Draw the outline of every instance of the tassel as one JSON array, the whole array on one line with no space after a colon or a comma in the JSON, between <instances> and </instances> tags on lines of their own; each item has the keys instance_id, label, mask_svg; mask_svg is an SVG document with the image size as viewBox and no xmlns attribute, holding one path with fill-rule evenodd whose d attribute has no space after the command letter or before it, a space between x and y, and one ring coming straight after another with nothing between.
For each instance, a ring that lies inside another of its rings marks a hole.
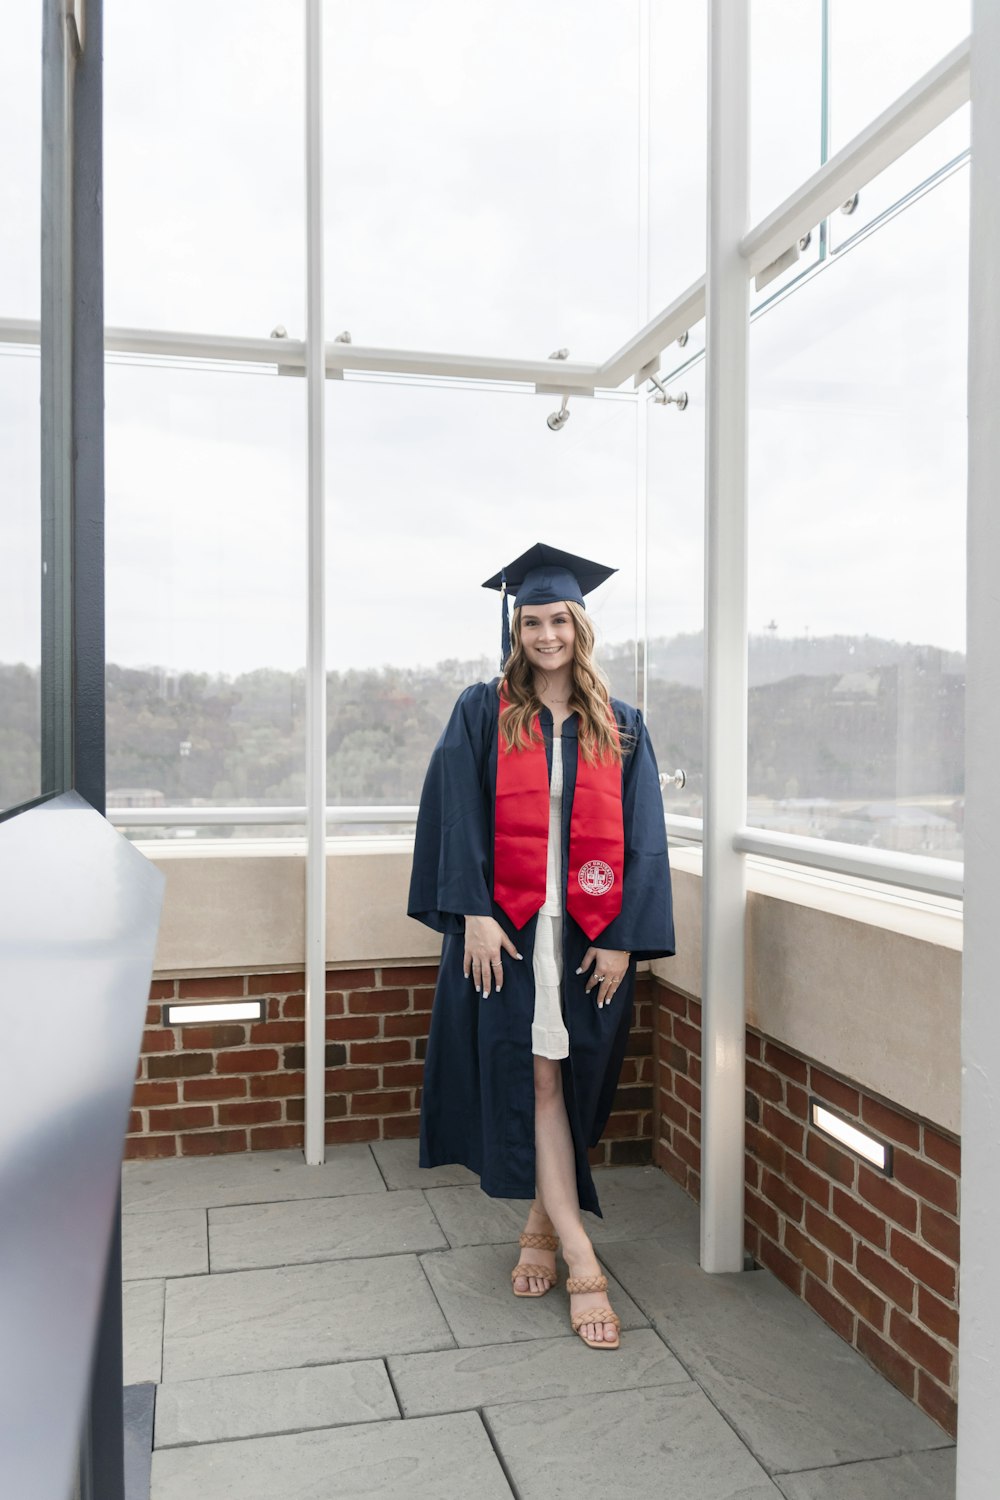
<instances>
[{"instance_id":1,"label":"tassel","mask_svg":"<svg viewBox=\"0 0 1000 1500\"><path fill-rule=\"evenodd\" d=\"M501 571L502 627L502 646L501 667L502 671L510 654L511 648L509 613L505 571Z\"/></svg>"}]
</instances>

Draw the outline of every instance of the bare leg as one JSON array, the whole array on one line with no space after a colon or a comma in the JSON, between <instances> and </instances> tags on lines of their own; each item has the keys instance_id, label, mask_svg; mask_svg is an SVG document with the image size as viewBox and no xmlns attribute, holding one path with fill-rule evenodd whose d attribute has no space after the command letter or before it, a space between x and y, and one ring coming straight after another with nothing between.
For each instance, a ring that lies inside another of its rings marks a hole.
<instances>
[{"instance_id":1,"label":"bare leg","mask_svg":"<svg viewBox=\"0 0 1000 1500\"><path fill-rule=\"evenodd\" d=\"M571 1276L599 1275L601 1269L581 1218L577 1189L572 1137L563 1093L560 1061L534 1056L536 1164L537 1196L559 1235ZM607 1304L607 1294L601 1292L571 1293L571 1308L573 1312ZM615 1324L602 1322L582 1325L580 1334L595 1340L605 1338L613 1343L618 1336Z\"/></svg>"}]
</instances>

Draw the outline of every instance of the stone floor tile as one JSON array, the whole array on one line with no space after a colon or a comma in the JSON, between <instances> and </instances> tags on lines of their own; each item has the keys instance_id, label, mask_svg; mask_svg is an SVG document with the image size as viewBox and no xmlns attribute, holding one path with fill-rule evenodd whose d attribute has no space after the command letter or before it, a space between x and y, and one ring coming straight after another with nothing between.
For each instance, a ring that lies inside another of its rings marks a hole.
<instances>
[{"instance_id":1,"label":"stone floor tile","mask_svg":"<svg viewBox=\"0 0 1000 1500\"><path fill-rule=\"evenodd\" d=\"M427 1415L513 1401L569 1396L585 1402L594 1393L688 1381L687 1373L652 1329L632 1329L613 1356L595 1358L579 1338L556 1337L420 1354L390 1356L388 1364L404 1416Z\"/></svg>"},{"instance_id":2,"label":"stone floor tile","mask_svg":"<svg viewBox=\"0 0 1000 1500\"><path fill-rule=\"evenodd\" d=\"M122 1215L122 1239L123 1281L147 1280L152 1278L206 1274L209 1269L206 1213L204 1209L186 1210L165 1211L156 1215L134 1214Z\"/></svg>"},{"instance_id":3,"label":"stone floor tile","mask_svg":"<svg viewBox=\"0 0 1000 1500\"><path fill-rule=\"evenodd\" d=\"M687 1383L592 1395L485 1407L483 1414L521 1500L631 1500L635 1497L676 1497L680 1500L780 1500L780 1492L698 1386ZM616 1356L602 1353L591 1356L597 1360L613 1360Z\"/></svg>"},{"instance_id":4,"label":"stone floor tile","mask_svg":"<svg viewBox=\"0 0 1000 1500\"><path fill-rule=\"evenodd\" d=\"M803 1473L776 1476L776 1483L787 1500L954 1500L956 1488L956 1449L950 1446L941 1449L906 1455L895 1458L847 1464L837 1467L811 1470Z\"/></svg>"},{"instance_id":5,"label":"stone floor tile","mask_svg":"<svg viewBox=\"0 0 1000 1500\"><path fill-rule=\"evenodd\" d=\"M209 1210L209 1233L212 1272L345 1258L356 1258L446 1247L448 1243L422 1192L405 1190L223 1208Z\"/></svg>"},{"instance_id":6,"label":"stone floor tile","mask_svg":"<svg viewBox=\"0 0 1000 1500\"><path fill-rule=\"evenodd\" d=\"M126 1385L161 1381L164 1304L164 1279L123 1284L123 1343L124 1381Z\"/></svg>"},{"instance_id":7,"label":"stone floor tile","mask_svg":"<svg viewBox=\"0 0 1000 1500\"><path fill-rule=\"evenodd\" d=\"M511 1500L511 1491L479 1415L469 1412L216 1444L155 1451L151 1500L457 1500L470 1495L479 1500Z\"/></svg>"},{"instance_id":8,"label":"stone floor tile","mask_svg":"<svg viewBox=\"0 0 1000 1500\"><path fill-rule=\"evenodd\" d=\"M156 1386L152 1383L126 1384L123 1391L123 1448L125 1500L149 1500L151 1468L152 1438Z\"/></svg>"},{"instance_id":9,"label":"stone floor tile","mask_svg":"<svg viewBox=\"0 0 1000 1500\"><path fill-rule=\"evenodd\" d=\"M355 1360L347 1363L165 1383L158 1388L156 1404L155 1443L156 1448L230 1440L399 1418L399 1410L383 1360Z\"/></svg>"},{"instance_id":10,"label":"stone floor tile","mask_svg":"<svg viewBox=\"0 0 1000 1500\"><path fill-rule=\"evenodd\" d=\"M941 1445L942 1430L904 1397L767 1269L710 1275L677 1254L671 1242L659 1238L601 1245L600 1254L679 1358L770 1472L826 1467L844 1462L883 1457Z\"/></svg>"},{"instance_id":11,"label":"stone floor tile","mask_svg":"<svg viewBox=\"0 0 1000 1500\"><path fill-rule=\"evenodd\" d=\"M495 1198L484 1193L477 1185L435 1187L425 1189L425 1197L453 1248L482 1244L504 1243L512 1246L515 1252L511 1265L517 1260L518 1236L527 1219L530 1200Z\"/></svg>"},{"instance_id":12,"label":"stone floor tile","mask_svg":"<svg viewBox=\"0 0 1000 1500\"><path fill-rule=\"evenodd\" d=\"M122 1172L123 1211L127 1213L212 1207L385 1191L385 1183L367 1144L342 1144L330 1149L326 1163L320 1167L306 1164L301 1150L264 1151L205 1157L126 1162Z\"/></svg>"},{"instance_id":13,"label":"stone floor tile","mask_svg":"<svg viewBox=\"0 0 1000 1500\"><path fill-rule=\"evenodd\" d=\"M676 1250L697 1262L700 1254L700 1212L698 1204L659 1168L651 1166L637 1167L608 1167L595 1170L594 1177L604 1218L583 1210L582 1217L586 1230L595 1245L654 1236L671 1243Z\"/></svg>"},{"instance_id":14,"label":"stone floor tile","mask_svg":"<svg viewBox=\"0 0 1000 1500\"><path fill-rule=\"evenodd\" d=\"M468 1346L564 1335L575 1338L570 1325L569 1302L562 1265L560 1284L540 1298L518 1297L513 1294L510 1273L517 1259L516 1247L487 1245L424 1253L420 1261L458 1345ZM610 1304L622 1320L623 1340L627 1329L646 1326L649 1321L611 1275L607 1276Z\"/></svg>"},{"instance_id":15,"label":"stone floor tile","mask_svg":"<svg viewBox=\"0 0 1000 1500\"><path fill-rule=\"evenodd\" d=\"M416 1189L448 1185L478 1185L479 1177L467 1168L457 1163L431 1168L419 1168L419 1141L415 1138L403 1138L398 1140L371 1142L371 1150L389 1189L411 1188Z\"/></svg>"},{"instance_id":16,"label":"stone floor tile","mask_svg":"<svg viewBox=\"0 0 1000 1500\"><path fill-rule=\"evenodd\" d=\"M453 1347L454 1340L415 1255L398 1255L259 1270L238 1271L169 1281L166 1289L163 1378L169 1381L345 1361L407 1352Z\"/></svg>"}]
</instances>

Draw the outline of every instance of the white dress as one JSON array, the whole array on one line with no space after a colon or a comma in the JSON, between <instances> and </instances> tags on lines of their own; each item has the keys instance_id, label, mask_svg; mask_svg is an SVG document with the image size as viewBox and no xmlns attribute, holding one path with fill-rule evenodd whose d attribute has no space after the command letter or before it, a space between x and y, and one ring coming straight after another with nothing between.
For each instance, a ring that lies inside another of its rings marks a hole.
<instances>
[{"instance_id":1,"label":"white dress","mask_svg":"<svg viewBox=\"0 0 1000 1500\"><path fill-rule=\"evenodd\" d=\"M532 1029L532 1054L557 1059L569 1056L569 1036L563 1020L561 999L562 977L562 927L563 921L561 851L561 811L563 780L561 737L554 734L552 744L546 889L545 900L538 913L533 958L535 1000Z\"/></svg>"}]
</instances>

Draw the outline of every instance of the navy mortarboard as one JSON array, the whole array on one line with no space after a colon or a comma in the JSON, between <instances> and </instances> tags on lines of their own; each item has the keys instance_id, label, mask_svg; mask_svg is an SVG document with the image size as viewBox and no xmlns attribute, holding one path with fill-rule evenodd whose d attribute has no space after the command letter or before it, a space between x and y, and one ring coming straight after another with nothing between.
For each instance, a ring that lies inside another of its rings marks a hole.
<instances>
[{"instance_id":1,"label":"navy mortarboard","mask_svg":"<svg viewBox=\"0 0 1000 1500\"><path fill-rule=\"evenodd\" d=\"M572 600L584 608L584 595L598 586L618 570L545 544L537 543L484 583L483 587L500 591L502 598L502 654L505 662L510 651L508 594L516 595L517 606Z\"/></svg>"}]
</instances>

